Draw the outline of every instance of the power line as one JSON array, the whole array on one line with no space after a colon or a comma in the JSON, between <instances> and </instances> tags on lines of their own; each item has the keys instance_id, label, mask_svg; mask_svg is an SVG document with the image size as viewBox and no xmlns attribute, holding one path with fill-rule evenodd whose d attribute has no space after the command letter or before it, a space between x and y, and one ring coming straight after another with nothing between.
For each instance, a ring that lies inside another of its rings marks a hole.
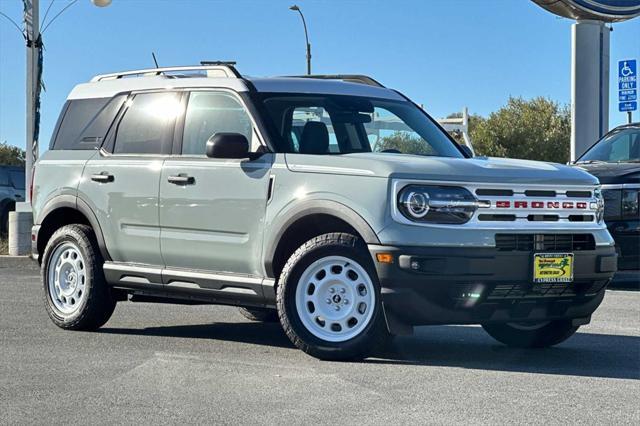
<instances>
[{"instance_id":1,"label":"power line","mask_svg":"<svg viewBox=\"0 0 640 426\"><path fill-rule=\"evenodd\" d=\"M70 7L75 4L78 0L74 0L67 5L51 19L47 25L42 29L41 33L44 33L49 26L63 13Z\"/></svg>"},{"instance_id":2,"label":"power line","mask_svg":"<svg viewBox=\"0 0 640 426\"><path fill-rule=\"evenodd\" d=\"M40 25L44 25L46 21L46 19L55 1L56 0L51 0L48 7L47 7L46 11L42 20L42 24Z\"/></svg>"},{"instance_id":3,"label":"power line","mask_svg":"<svg viewBox=\"0 0 640 426\"><path fill-rule=\"evenodd\" d=\"M0 16L2 16L8 20L20 33L25 39L26 37L21 27L11 18L9 16L2 12L0 12Z\"/></svg>"}]
</instances>

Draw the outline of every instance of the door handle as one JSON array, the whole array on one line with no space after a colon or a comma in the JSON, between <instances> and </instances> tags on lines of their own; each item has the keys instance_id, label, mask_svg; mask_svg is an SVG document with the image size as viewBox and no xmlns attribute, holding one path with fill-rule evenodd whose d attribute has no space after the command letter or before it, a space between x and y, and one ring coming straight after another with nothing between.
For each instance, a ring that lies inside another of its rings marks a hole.
<instances>
[{"instance_id":1,"label":"door handle","mask_svg":"<svg viewBox=\"0 0 640 426\"><path fill-rule=\"evenodd\" d=\"M91 175L91 180L96 182L103 183L113 182L115 177L107 172L102 172L99 174L95 174Z\"/></svg>"},{"instance_id":2,"label":"door handle","mask_svg":"<svg viewBox=\"0 0 640 426\"><path fill-rule=\"evenodd\" d=\"M173 175L168 177L168 182L173 184L180 185L191 185L195 184L195 178L191 176L189 176L185 174L181 174L177 175Z\"/></svg>"}]
</instances>

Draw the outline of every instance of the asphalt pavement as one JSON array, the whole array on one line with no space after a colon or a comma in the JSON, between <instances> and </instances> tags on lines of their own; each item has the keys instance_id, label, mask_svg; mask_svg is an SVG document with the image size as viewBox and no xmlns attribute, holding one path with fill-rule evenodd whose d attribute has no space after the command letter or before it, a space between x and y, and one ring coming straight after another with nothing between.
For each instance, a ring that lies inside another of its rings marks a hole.
<instances>
[{"instance_id":1,"label":"asphalt pavement","mask_svg":"<svg viewBox=\"0 0 640 426\"><path fill-rule=\"evenodd\" d=\"M610 290L591 323L566 342L554 348L538 350L514 350L496 343L478 327L458 326L420 327L414 336L397 338L388 354L358 363L321 362L293 348L278 325L249 322L232 307L157 305L127 302L119 304L111 320L99 332L69 332L54 327L45 313L38 270L30 260L0 257L0 424L171 424L175 423L220 424L380 424L525 423L640 424L640 292Z\"/></svg>"}]
</instances>

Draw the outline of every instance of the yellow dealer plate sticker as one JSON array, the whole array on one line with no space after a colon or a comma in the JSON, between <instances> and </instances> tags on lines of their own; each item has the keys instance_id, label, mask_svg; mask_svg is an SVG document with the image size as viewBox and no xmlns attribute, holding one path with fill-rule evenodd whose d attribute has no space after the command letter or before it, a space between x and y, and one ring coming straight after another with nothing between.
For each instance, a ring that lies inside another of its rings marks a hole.
<instances>
[{"instance_id":1,"label":"yellow dealer plate sticker","mask_svg":"<svg viewBox=\"0 0 640 426\"><path fill-rule=\"evenodd\" d=\"M573 278L574 257L573 253L538 253L534 255L534 272L533 281L537 283L572 282Z\"/></svg>"}]
</instances>

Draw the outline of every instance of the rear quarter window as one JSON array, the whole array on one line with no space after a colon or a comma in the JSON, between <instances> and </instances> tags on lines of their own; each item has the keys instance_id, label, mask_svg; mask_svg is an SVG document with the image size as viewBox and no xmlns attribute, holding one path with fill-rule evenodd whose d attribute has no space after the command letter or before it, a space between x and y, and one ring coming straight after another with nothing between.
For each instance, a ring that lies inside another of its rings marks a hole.
<instances>
[{"instance_id":1,"label":"rear quarter window","mask_svg":"<svg viewBox=\"0 0 640 426\"><path fill-rule=\"evenodd\" d=\"M63 110L63 117L55 134L55 138L50 148L54 150L93 150L99 148L103 139L126 97L125 95L120 95L113 98L101 98L70 100Z\"/></svg>"}]
</instances>

